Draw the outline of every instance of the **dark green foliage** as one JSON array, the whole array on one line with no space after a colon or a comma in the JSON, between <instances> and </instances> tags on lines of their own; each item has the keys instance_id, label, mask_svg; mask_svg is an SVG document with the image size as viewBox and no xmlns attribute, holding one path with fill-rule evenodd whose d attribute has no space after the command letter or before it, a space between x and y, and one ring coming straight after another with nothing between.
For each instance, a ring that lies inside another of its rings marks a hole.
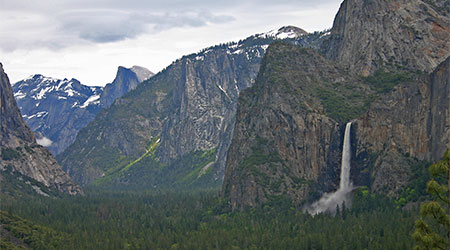
<instances>
[{"instance_id":1,"label":"dark green foliage","mask_svg":"<svg viewBox=\"0 0 450 250\"><path fill-rule=\"evenodd\" d=\"M414 249L447 249L450 245L450 164L450 152L447 148L440 162L431 165L429 169L430 173L433 178L428 182L426 191L434 198L430 201L426 202L421 205L420 212L421 217L415 222L415 230L412 236L417 243Z\"/></svg>"},{"instance_id":2,"label":"dark green foliage","mask_svg":"<svg viewBox=\"0 0 450 250\"><path fill-rule=\"evenodd\" d=\"M315 111L320 108L315 105L320 103L327 115L335 120L343 123L356 118L369 109L370 103L377 97L367 82L351 74L344 69L327 60L313 50L291 45L284 42L275 42L270 45L266 56L263 58L259 74L255 85L247 91L242 92L244 97L239 99L240 104L252 106L258 103L258 98L261 98L268 94L277 93L285 97L286 102L294 104L305 111ZM316 71L312 71L311 68L316 68ZM254 100L250 103L246 100Z\"/></svg>"},{"instance_id":3,"label":"dark green foliage","mask_svg":"<svg viewBox=\"0 0 450 250\"><path fill-rule=\"evenodd\" d=\"M267 139L257 136L255 144L252 147L252 153L241 161L239 165L239 168L244 171L249 171L250 174L256 177L257 183L265 187L269 187L272 191L278 192L282 181L278 180L272 181L269 175L267 175L266 171L262 170L260 166L263 165L268 165L269 168L274 168L275 163L276 165L283 164L281 157L277 151L274 151L273 143L269 142Z\"/></svg>"},{"instance_id":4,"label":"dark green foliage","mask_svg":"<svg viewBox=\"0 0 450 250\"><path fill-rule=\"evenodd\" d=\"M357 214L370 211L374 208L378 208L382 209L387 208L394 207L394 203L383 196L378 194L374 194L369 191L368 187L362 186L355 190L352 197L352 207L351 212Z\"/></svg>"},{"instance_id":5,"label":"dark green foliage","mask_svg":"<svg viewBox=\"0 0 450 250\"><path fill-rule=\"evenodd\" d=\"M244 168L250 168L250 167L259 165L264 164L268 164L282 161L278 152L266 152L265 149L268 148L273 148L275 147L270 147L268 140L257 136L255 145L252 148L252 154L249 156L243 159L244 160L240 163L239 167Z\"/></svg>"},{"instance_id":6,"label":"dark green foliage","mask_svg":"<svg viewBox=\"0 0 450 250\"><path fill-rule=\"evenodd\" d=\"M27 145L24 146L24 147L27 152L31 154L34 153L34 150L32 149L33 148Z\"/></svg>"},{"instance_id":7,"label":"dark green foliage","mask_svg":"<svg viewBox=\"0 0 450 250\"><path fill-rule=\"evenodd\" d=\"M3 160L12 160L17 159L21 157L22 157L22 153L18 150L21 148L16 149L8 148L2 148L1 151L1 155Z\"/></svg>"},{"instance_id":8,"label":"dark green foliage","mask_svg":"<svg viewBox=\"0 0 450 250\"><path fill-rule=\"evenodd\" d=\"M368 200L355 203L352 209L344 209L336 217L325 215L311 216L293 208L291 202L282 196L269 196L269 201L265 206L238 213L230 213L225 201L217 198L216 191L188 193L142 192L138 193L131 192L111 193L91 193L84 197L70 197L58 200L44 198L23 200L13 202L11 210L18 215L42 226L39 233L54 231L59 232L56 236L52 233L51 242L60 249L240 249L409 249L413 246L409 237L415 217L413 213L403 211L381 202L372 199L369 207L357 208Z\"/></svg>"},{"instance_id":9,"label":"dark green foliage","mask_svg":"<svg viewBox=\"0 0 450 250\"><path fill-rule=\"evenodd\" d=\"M409 160L412 172L412 175L409 181L408 185L405 189L400 195L396 202L398 206L403 206L410 202L422 201L430 198L426 191L427 180L428 181L430 177L428 167L431 163L424 161L413 160L411 159Z\"/></svg>"},{"instance_id":10,"label":"dark green foliage","mask_svg":"<svg viewBox=\"0 0 450 250\"><path fill-rule=\"evenodd\" d=\"M135 161L121 169L117 169L104 177L97 180L94 184L97 188L106 189L119 189L140 190L144 188L172 189L176 190L181 189L187 189L208 187L214 187L220 185L217 181L215 184L211 175L211 171L214 167L216 149L214 148L206 151L196 151L188 153L172 162L168 164L164 164L158 161L154 154L150 152L145 154L139 161Z\"/></svg>"},{"instance_id":11,"label":"dark green foliage","mask_svg":"<svg viewBox=\"0 0 450 250\"><path fill-rule=\"evenodd\" d=\"M64 195L54 188L48 187L32 178L25 175L23 175L16 171L12 171L13 167L11 166L7 166L4 171L0 171L0 187L1 193L7 195L7 197L3 196L1 198L1 202L5 202L12 197L20 197L26 195L36 195L36 191L31 187L33 186L39 189L44 193L52 197L61 197Z\"/></svg>"},{"instance_id":12,"label":"dark green foliage","mask_svg":"<svg viewBox=\"0 0 450 250\"><path fill-rule=\"evenodd\" d=\"M65 246L65 242L68 237L66 234L57 232L50 228L38 225L29 221L25 220L6 212L0 210L0 223L2 232L0 234L6 234L0 238L0 248L5 250L10 249L40 249L45 250L56 249L54 250L63 249L69 249Z\"/></svg>"},{"instance_id":13,"label":"dark green foliage","mask_svg":"<svg viewBox=\"0 0 450 250\"><path fill-rule=\"evenodd\" d=\"M368 101L366 96L355 93L351 94L349 93L341 95L342 91L337 91L332 89L320 88L316 89L317 94L320 99L323 106L325 110L331 118L341 122L345 122L355 118L359 116L364 112L368 110Z\"/></svg>"},{"instance_id":14,"label":"dark green foliage","mask_svg":"<svg viewBox=\"0 0 450 250\"><path fill-rule=\"evenodd\" d=\"M345 122L358 117L369 109L371 103L384 94L388 93L397 85L403 83L409 83L414 81L414 76L412 73L404 72L390 72L379 70L372 75L367 77L363 77L362 82L355 84L350 84L344 85L334 84L323 87L316 87L316 95L320 98L325 110L331 118L341 122ZM367 84L372 91L361 92L356 85L363 86Z\"/></svg>"},{"instance_id":15,"label":"dark green foliage","mask_svg":"<svg viewBox=\"0 0 450 250\"><path fill-rule=\"evenodd\" d=\"M411 73L401 72L389 72L381 70L377 70L373 75L363 78L365 82L369 84L376 92L378 94L384 94L389 92L397 85L401 83L406 83L411 82L413 78L412 79Z\"/></svg>"}]
</instances>

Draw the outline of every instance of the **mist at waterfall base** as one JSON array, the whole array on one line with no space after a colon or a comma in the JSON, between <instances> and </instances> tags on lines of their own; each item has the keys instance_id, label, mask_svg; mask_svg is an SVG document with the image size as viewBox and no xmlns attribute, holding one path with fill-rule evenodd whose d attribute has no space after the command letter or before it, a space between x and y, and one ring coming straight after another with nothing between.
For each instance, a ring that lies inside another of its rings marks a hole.
<instances>
[{"instance_id":1,"label":"mist at waterfall base","mask_svg":"<svg viewBox=\"0 0 450 250\"><path fill-rule=\"evenodd\" d=\"M317 201L312 204L305 207L304 210L312 215L315 215L320 213L327 212L332 214L336 214L336 208L338 207L342 209L344 205L348 208L351 204L350 196L352 189L353 191L353 186L350 180L350 174L351 150L350 137L351 125L350 121L346 126L342 153L341 166L340 182L338 190L332 193L326 193Z\"/></svg>"}]
</instances>

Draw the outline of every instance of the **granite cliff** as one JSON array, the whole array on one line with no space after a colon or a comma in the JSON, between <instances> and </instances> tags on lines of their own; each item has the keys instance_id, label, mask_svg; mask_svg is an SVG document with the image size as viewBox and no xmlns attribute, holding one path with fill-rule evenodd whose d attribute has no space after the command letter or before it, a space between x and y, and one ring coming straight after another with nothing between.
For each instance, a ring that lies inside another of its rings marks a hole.
<instances>
[{"instance_id":1,"label":"granite cliff","mask_svg":"<svg viewBox=\"0 0 450 250\"><path fill-rule=\"evenodd\" d=\"M267 201L278 194L288 196L297 205L301 205L306 199L316 198L318 190L329 191L336 189L338 184L341 143L341 137L344 131L341 121L360 115L367 107L366 95L376 93L361 78L322 56L312 49L303 49L293 45L278 43L270 46L265 56L255 85L241 93L232 143L228 152L225 177L222 191L224 196L228 197L233 209L256 205Z\"/></svg>"},{"instance_id":2,"label":"granite cliff","mask_svg":"<svg viewBox=\"0 0 450 250\"><path fill-rule=\"evenodd\" d=\"M242 93L239 98L235 128L226 164L226 171L222 193L234 210L264 203L279 195L288 197L298 206L318 198L324 192L335 190L339 181L339 168L344 124L353 120L352 139L353 156L351 178L356 186L366 185L374 192L398 198L410 184L415 182L429 162L438 161L442 153L449 144L449 66L448 62L450 37L448 9L443 1L362 1L344 0L336 17L329 36L321 43L319 52L301 50L278 44L269 47L255 85Z\"/></svg>"},{"instance_id":3,"label":"granite cliff","mask_svg":"<svg viewBox=\"0 0 450 250\"><path fill-rule=\"evenodd\" d=\"M450 18L448 1L439 0L433 1L411 0L382 1L354 0L345 0L341 5L334 21L330 36L322 45L321 50L328 58L342 63L352 70L365 76L372 74L378 69L385 67L424 71L430 73L448 56L450 49Z\"/></svg>"},{"instance_id":4,"label":"granite cliff","mask_svg":"<svg viewBox=\"0 0 450 250\"><path fill-rule=\"evenodd\" d=\"M355 121L354 137L355 155L354 167L356 172L365 173L369 176L354 176L355 180L365 180L367 186L370 186L373 191L393 197L397 197L414 177L413 172L413 166L421 161L430 162L438 162L446 148L450 146L450 58L446 58L430 75L422 77L417 83L410 83L399 85L388 94L373 103L369 111Z\"/></svg>"}]
</instances>

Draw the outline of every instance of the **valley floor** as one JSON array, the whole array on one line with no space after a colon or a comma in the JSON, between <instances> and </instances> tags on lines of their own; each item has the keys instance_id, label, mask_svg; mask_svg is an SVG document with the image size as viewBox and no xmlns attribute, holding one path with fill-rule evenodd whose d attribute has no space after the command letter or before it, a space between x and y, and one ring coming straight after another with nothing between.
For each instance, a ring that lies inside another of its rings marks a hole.
<instances>
[{"instance_id":1,"label":"valley floor","mask_svg":"<svg viewBox=\"0 0 450 250\"><path fill-rule=\"evenodd\" d=\"M345 209L336 216L325 215L311 216L291 207L290 202L276 197L266 206L239 212L231 213L225 203L219 198L217 190L192 193L158 192L113 192L89 193L84 197L70 197L59 199L29 197L18 200L9 200L1 203L0 224L9 234L2 233L1 249L21 249L25 246L34 249L411 249L413 242L411 236L418 211L407 211L396 208L388 201L373 196L356 193L352 209ZM20 239L23 244L17 243Z\"/></svg>"}]
</instances>

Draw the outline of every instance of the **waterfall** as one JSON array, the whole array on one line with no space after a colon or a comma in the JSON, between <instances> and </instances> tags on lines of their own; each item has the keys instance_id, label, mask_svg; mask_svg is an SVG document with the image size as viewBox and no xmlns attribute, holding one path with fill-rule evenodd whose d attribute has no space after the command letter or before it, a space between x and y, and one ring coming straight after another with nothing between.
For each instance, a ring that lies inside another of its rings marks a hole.
<instances>
[{"instance_id":1,"label":"waterfall","mask_svg":"<svg viewBox=\"0 0 450 250\"><path fill-rule=\"evenodd\" d=\"M340 183L338 191L341 190L347 191L347 193L352 190L352 184L350 180L351 157L351 144L350 140L351 122L350 122L345 125L347 126L346 127L344 137L342 156L341 162L341 166Z\"/></svg>"},{"instance_id":2,"label":"waterfall","mask_svg":"<svg viewBox=\"0 0 450 250\"><path fill-rule=\"evenodd\" d=\"M313 215L324 212L328 211L334 213L337 206L342 207L344 203L347 205L349 204L349 193L353 190L353 186L350 180L350 175L351 149L350 136L351 126L351 122L346 124L343 146L341 162L341 167L340 182L338 190L332 193L325 193L320 199L304 209L304 210Z\"/></svg>"}]
</instances>

